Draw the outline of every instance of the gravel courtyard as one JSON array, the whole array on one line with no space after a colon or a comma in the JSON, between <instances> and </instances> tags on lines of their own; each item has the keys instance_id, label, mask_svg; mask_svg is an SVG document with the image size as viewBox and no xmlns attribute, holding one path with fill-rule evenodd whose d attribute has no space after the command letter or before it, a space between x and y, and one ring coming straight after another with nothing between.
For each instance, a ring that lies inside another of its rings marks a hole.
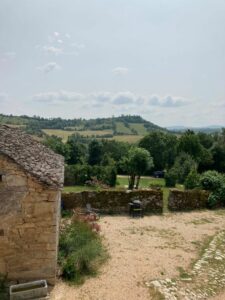
<instances>
[{"instance_id":1,"label":"gravel courtyard","mask_svg":"<svg viewBox=\"0 0 225 300\"><path fill-rule=\"evenodd\" d=\"M225 229L225 210L219 210L215 211L205 211L181 213L173 213L162 216L147 216L142 219L133 219L126 216L106 216L101 218L100 223L102 235L110 256L108 260L100 269L98 276L87 279L83 285L78 287L70 286L60 281L56 285L51 293L51 300L128 300L142 299L140 300L158 299L153 297L152 290L148 288L147 283L157 279L179 278L191 269L192 265L202 254L202 249L207 246L211 238L221 231ZM225 299L225 293L220 295L209 299Z\"/></svg>"}]
</instances>

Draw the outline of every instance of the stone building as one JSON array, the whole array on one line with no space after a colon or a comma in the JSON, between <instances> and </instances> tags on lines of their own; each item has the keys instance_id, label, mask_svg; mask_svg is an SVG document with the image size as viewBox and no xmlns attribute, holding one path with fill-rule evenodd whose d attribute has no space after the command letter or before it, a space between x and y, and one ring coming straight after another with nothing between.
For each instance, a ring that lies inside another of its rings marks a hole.
<instances>
[{"instance_id":1,"label":"stone building","mask_svg":"<svg viewBox=\"0 0 225 300\"><path fill-rule=\"evenodd\" d=\"M64 162L62 157L56 154L31 137L20 130L3 125L0 128L0 274L6 274L9 280L20 282L24 282L39 279L47 279L49 284L54 284L56 275L59 223L60 212L61 190L63 186L64 170Z\"/></svg>"}]
</instances>

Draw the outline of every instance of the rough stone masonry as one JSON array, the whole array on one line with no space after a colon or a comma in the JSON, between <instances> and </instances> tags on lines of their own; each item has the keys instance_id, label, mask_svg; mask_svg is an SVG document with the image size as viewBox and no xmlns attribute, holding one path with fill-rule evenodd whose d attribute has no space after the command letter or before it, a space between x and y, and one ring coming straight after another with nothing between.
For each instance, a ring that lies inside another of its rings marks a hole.
<instances>
[{"instance_id":1,"label":"rough stone masonry","mask_svg":"<svg viewBox=\"0 0 225 300\"><path fill-rule=\"evenodd\" d=\"M0 274L6 274L8 279L18 282L24 282L39 279L47 279L49 284L54 284L56 275L59 223L61 190L63 183L64 162L62 157L56 154L24 133L20 130L11 128L6 126L0 126Z\"/></svg>"}]
</instances>

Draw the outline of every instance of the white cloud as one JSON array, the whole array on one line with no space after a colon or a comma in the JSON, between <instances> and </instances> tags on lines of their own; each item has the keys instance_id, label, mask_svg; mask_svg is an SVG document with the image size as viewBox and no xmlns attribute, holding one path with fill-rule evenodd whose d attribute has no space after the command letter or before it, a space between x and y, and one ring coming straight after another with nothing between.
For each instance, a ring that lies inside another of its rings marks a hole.
<instances>
[{"instance_id":1,"label":"white cloud","mask_svg":"<svg viewBox=\"0 0 225 300\"><path fill-rule=\"evenodd\" d=\"M67 39L71 39L71 35L68 33L66 33L65 36Z\"/></svg>"},{"instance_id":2,"label":"white cloud","mask_svg":"<svg viewBox=\"0 0 225 300\"><path fill-rule=\"evenodd\" d=\"M62 90L62 91L55 92L51 92L41 93L37 94L32 97L32 100L36 102L40 102L54 104L61 104L69 102L83 101L83 95L75 92L66 91Z\"/></svg>"},{"instance_id":3,"label":"white cloud","mask_svg":"<svg viewBox=\"0 0 225 300\"><path fill-rule=\"evenodd\" d=\"M116 105L131 104L133 104L135 102L136 98L136 96L132 93L128 91L129 92L121 92L114 95L112 99L112 103Z\"/></svg>"},{"instance_id":4,"label":"white cloud","mask_svg":"<svg viewBox=\"0 0 225 300\"><path fill-rule=\"evenodd\" d=\"M126 75L129 71L129 69L125 67L117 67L113 69L112 68L112 73L115 75Z\"/></svg>"},{"instance_id":5,"label":"white cloud","mask_svg":"<svg viewBox=\"0 0 225 300\"><path fill-rule=\"evenodd\" d=\"M63 40L59 39L56 41L60 44L63 44Z\"/></svg>"},{"instance_id":6,"label":"white cloud","mask_svg":"<svg viewBox=\"0 0 225 300\"><path fill-rule=\"evenodd\" d=\"M97 93L91 93L89 96L89 98L94 100L97 103L103 103L101 104L105 103L110 102L112 98L112 93L108 92L99 92Z\"/></svg>"},{"instance_id":7,"label":"white cloud","mask_svg":"<svg viewBox=\"0 0 225 300\"><path fill-rule=\"evenodd\" d=\"M138 113L143 112L147 113L160 110L163 111L162 108L166 109L171 107L179 109L181 107L191 102L181 97L168 96L164 97L160 97L156 95L152 95L148 96L137 95L129 91L114 93L106 91L96 92L84 94L79 93L72 91L67 91L63 90L54 92L40 93L33 96L32 99L36 102L60 104L64 104L68 102L76 102L76 106L77 108L86 106L90 109L100 107L105 107L105 109L110 111L117 110L121 111L125 109L133 113Z\"/></svg>"},{"instance_id":8,"label":"white cloud","mask_svg":"<svg viewBox=\"0 0 225 300\"><path fill-rule=\"evenodd\" d=\"M186 99L181 97L168 96L162 97L156 95L151 95L148 101L148 104L152 106L169 107L178 107L186 105L190 103L191 102Z\"/></svg>"},{"instance_id":9,"label":"white cloud","mask_svg":"<svg viewBox=\"0 0 225 300\"><path fill-rule=\"evenodd\" d=\"M37 68L39 70L45 73L48 73L55 70L59 70L62 68L55 62L50 62L45 65Z\"/></svg>"},{"instance_id":10,"label":"white cloud","mask_svg":"<svg viewBox=\"0 0 225 300\"><path fill-rule=\"evenodd\" d=\"M60 35L59 32L54 32L54 36L57 37Z\"/></svg>"}]
</instances>

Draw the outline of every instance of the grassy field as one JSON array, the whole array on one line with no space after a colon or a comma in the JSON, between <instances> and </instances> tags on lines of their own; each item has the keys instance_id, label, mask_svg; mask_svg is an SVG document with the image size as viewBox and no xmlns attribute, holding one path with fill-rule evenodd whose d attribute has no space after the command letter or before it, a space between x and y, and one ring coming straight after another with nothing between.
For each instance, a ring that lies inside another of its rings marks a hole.
<instances>
[{"instance_id":1,"label":"grassy field","mask_svg":"<svg viewBox=\"0 0 225 300\"><path fill-rule=\"evenodd\" d=\"M131 123L129 124L131 129L133 129L137 131L138 135L143 135L147 134L147 131L145 127L144 128L144 124L136 123Z\"/></svg>"},{"instance_id":2,"label":"grassy field","mask_svg":"<svg viewBox=\"0 0 225 300\"><path fill-rule=\"evenodd\" d=\"M131 143L131 144L139 142L143 136L137 135L123 135L119 136L115 136L112 138L110 139L115 139L113 140L124 142Z\"/></svg>"},{"instance_id":3,"label":"grassy field","mask_svg":"<svg viewBox=\"0 0 225 300\"><path fill-rule=\"evenodd\" d=\"M127 127L125 126L123 122L116 122L116 131L117 133L128 134L132 134L131 130Z\"/></svg>"},{"instance_id":4,"label":"grassy field","mask_svg":"<svg viewBox=\"0 0 225 300\"><path fill-rule=\"evenodd\" d=\"M97 130L75 131L77 130L72 131L68 130L48 129L43 129L43 133L44 132L49 135L54 135L59 137L62 138L63 142L66 142L69 136L77 133L84 136L102 136L108 134L113 134L112 130ZM119 141L131 143L135 143L139 141L143 136L141 135L120 135L116 136L116 135L111 138L106 138L111 140L112 139Z\"/></svg>"},{"instance_id":5,"label":"grassy field","mask_svg":"<svg viewBox=\"0 0 225 300\"><path fill-rule=\"evenodd\" d=\"M43 129L44 132L49 135L54 135L59 137L62 138L63 142L66 142L69 136L77 133L84 136L102 136L108 134L113 134L112 130L88 130L82 131L70 130L66 130L48 129Z\"/></svg>"}]
</instances>

